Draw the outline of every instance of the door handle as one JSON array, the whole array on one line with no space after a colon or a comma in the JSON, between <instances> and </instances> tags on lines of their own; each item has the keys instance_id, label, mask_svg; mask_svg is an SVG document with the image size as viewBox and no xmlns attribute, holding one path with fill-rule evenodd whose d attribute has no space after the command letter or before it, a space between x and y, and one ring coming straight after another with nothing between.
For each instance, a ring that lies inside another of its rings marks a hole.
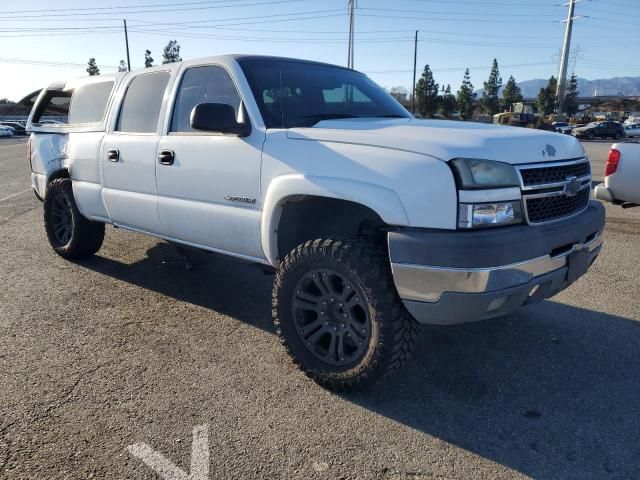
<instances>
[{"instance_id":1,"label":"door handle","mask_svg":"<svg viewBox=\"0 0 640 480\"><path fill-rule=\"evenodd\" d=\"M173 151L169 150L163 150L159 153L158 158L158 160L160 164L165 165L173 165L175 156Z\"/></svg>"},{"instance_id":2,"label":"door handle","mask_svg":"<svg viewBox=\"0 0 640 480\"><path fill-rule=\"evenodd\" d=\"M109 150L107 153L107 159L112 162L118 162L119 158L119 151L117 150Z\"/></svg>"}]
</instances>

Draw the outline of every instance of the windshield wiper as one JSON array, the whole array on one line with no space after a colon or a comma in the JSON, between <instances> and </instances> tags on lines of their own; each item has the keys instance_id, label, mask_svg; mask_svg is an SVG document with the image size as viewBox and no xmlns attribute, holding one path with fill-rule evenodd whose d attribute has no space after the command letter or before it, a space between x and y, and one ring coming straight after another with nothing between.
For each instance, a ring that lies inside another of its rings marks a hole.
<instances>
[{"instance_id":1,"label":"windshield wiper","mask_svg":"<svg viewBox=\"0 0 640 480\"><path fill-rule=\"evenodd\" d=\"M303 124L297 126L303 126L307 127L313 126L321 121L326 120L338 119L359 118L358 116L349 114L344 114L336 113L334 114L320 114L304 116L301 118L304 120Z\"/></svg>"}]
</instances>

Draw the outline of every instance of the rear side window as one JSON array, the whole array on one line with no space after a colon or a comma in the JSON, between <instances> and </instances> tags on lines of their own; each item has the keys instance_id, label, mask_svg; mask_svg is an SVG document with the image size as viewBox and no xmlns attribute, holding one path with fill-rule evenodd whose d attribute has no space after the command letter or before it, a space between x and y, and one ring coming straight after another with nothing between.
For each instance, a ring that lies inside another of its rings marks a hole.
<instances>
[{"instance_id":1,"label":"rear side window","mask_svg":"<svg viewBox=\"0 0 640 480\"><path fill-rule=\"evenodd\" d=\"M36 109L33 116L32 123L36 124L67 125L71 95L71 91L53 90L48 90L43 97L37 104Z\"/></svg>"},{"instance_id":2,"label":"rear side window","mask_svg":"<svg viewBox=\"0 0 640 480\"><path fill-rule=\"evenodd\" d=\"M181 81L174 108L171 124L171 132L194 132L190 125L190 115L193 108L200 103L219 103L233 106L237 118L241 100L230 76L224 68L217 66L190 67L184 74Z\"/></svg>"},{"instance_id":3,"label":"rear side window","mask_svg":"<svg viewBox=\"0 0 640 480\"><path fill-rule=\"evenodd\" d=\"M170 72L155 72L137 76L132 80L127 89L120 111L116 128L116 131L136 133L153 133L156 131L160 112L164 95L170 76Z\"/></svg>"},{"instance_id":4,"label":"rear side window","mask_svg":"<svg viewBox=\"0 0 640 480\"><path fill-rule=\"evenodd\" d=\"M108 101L114 85L113 81L107 82L95 83L82 86L76 89L72 95L71 104L69 112L69 124L101 123L104 118Z\"/></svg>"}]
</instances>

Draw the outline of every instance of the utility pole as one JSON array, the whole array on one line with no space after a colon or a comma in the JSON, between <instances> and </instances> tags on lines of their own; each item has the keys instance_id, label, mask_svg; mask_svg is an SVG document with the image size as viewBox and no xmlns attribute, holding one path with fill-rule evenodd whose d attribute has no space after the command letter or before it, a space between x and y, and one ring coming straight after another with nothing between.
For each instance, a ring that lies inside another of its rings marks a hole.
<instances>
[{"instance_id":1,"label":"utility pole","mask_svg":"<svg viewBox=\"0 0 640 480\"><path fill-rule=\"evenodd\" d=\"M349 26L349 36L348 59L348 68L354 69L354 27L355 5L355 0L349 0L349 13L350 17Z\"/></svg>"},{"instance_id":2,"label":"utility pole","mask_svg":"<svg viewBox=\"0 0 640 480\"><path fill-rule=\"evenodd\" d=\"M562 115L564 111L564 104L566 92L567 78L566 80L569 58L571 37L574 17L575 6L576 0L569 0L568 7L568 13L565 30L564 40L560 64L557 87L558 110L558 114Z\"/></svg>"},{"instance_id":3,"label":"utility pole","mask_svg":"<svg viewBox=\"0 0 640 480\"><path fill-rule=\"evenodd\" d=\"M123 19L124 29L126 47L127 61L128 72L129 71L131 71L130 59L129 44L128 39L127 26L126 19Z\"/></svg>"},{"instance_id":4,"label":"utility pole","mask_svg":"<svg viewBox=\"0 0 640 480\"><path fill-rule=\"evenodd\" d=\"M415 31L414 52L413 77L413 84L411 104L411 113L415 115L415 105L416 83L416 75L417 57L418 35L418 30Z\"/></svg>"}]
</instances>

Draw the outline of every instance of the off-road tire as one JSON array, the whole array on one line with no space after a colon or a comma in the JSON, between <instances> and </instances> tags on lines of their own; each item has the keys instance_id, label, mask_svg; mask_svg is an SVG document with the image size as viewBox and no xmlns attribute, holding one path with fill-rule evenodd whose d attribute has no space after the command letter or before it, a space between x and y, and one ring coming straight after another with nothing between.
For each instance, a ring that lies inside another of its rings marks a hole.
<instances>
[{"instance_id":1,"label":"off-road tire","mask_svg":"<svg viewBox=\"0 0 640 480\"><path fill-rule=\"evenodd\" d=\"M311 378L323 387L337 391L346 392L366 389L400 367L410 358L419 334L419 325L402 304L394 285L388 257L383 248L363 240L327 238L308 241L300 245L290 252L282 262L274 281L272 296L272 313L277 334L295 364ZM342 277L361 298L358 307L367 312L370 320L370 336L360 344L364 350L361 357L346 365L331 365L318 358L299 333L294 304L298 297L301 279L308 278L309 272L323 272L323 268Z\"/></svg>"},{"instance_id":2,"label":"off-road tire","mask_svg":"<svg viewBox=\"0 0 640 480\"><path fill-rule=\"evenodd\" d=\"M91 221L82 215L77 207L73 194L71 178L60 178L52 181L49 185L44 203L44 223L49 242L56 253L66 259L77 259L93 255L99 250L103 242L105 233L105 223ZM60 231L60 221L61 211L68 220L68 233L61 238Z\"/></svg>"}]
</instances>

